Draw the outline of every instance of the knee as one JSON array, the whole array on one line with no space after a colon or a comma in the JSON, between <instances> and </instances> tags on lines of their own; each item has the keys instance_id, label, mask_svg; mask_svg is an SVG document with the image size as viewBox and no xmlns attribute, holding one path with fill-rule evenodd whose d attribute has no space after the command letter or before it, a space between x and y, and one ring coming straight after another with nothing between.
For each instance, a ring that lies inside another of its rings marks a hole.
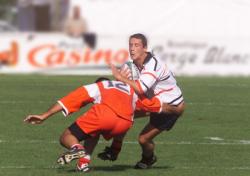
<instances>
[{"instance_id":1,"label":"knee","mask_svg":"<svg viewBox=\"0 0 250 176\"><path fill-rule=\"evenodd\" d=\"M144 145L148 143L150 141L142 135L141 134L138 138L138 141L140 145Z\"/></svg>"},{"instance_id":2,"label":"knee","mask_svg":"<svg viewBox=\"0 0 250 176\"><path fill-rule=\"evenodd\" d=\"M65 133L61 134L60 138L59 139L60 144L63 145L65 137L64 134Z\"/></svg>"},{"instance_id":3,"label":"knee","mask_svg":"<svg viewBox=\"0 0 250 176\"><path fill-rule=\"evenodd\" d=\"M63 146L65 146L65 142L68 134L67 131L64 131L61 135L59 139L60 144Z\"/></svg>"}]
</instances>

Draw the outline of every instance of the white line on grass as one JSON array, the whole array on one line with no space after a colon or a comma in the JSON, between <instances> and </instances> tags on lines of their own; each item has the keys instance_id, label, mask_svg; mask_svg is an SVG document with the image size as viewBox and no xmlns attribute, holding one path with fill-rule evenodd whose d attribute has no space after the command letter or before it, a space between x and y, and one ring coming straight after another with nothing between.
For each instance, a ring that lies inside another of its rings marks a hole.
<instances>
[{"instance_id":1,"label":"white line on grass","mask_svg":"<svg viewBox=\"0 0 250 176\"><path fill-rule=\"evenodd\" d=\"M235 106L239 107L237 106L242 107L249 107L250 105L245 103L226 103L210 102L186 102L186 104L191 105L197 105L212 106L218 106L216 107L221 106L231 106L235 107Z\"/></svg>"},{"instance_id":2,"label":"white line on grass","mask_svg":"<svg viewBox=\"0 0 250 176\"><path fill-rule=\"evenodd\" d=\"M249 104L243 103L226 103L210 102L185 102L189 105L196 105L213 106L238 106L243 107L247 106L246 107L250 106ZM20 104L33 102L33 100L12 100L14 101L10 100L0 100L0 104ZM41 101L36 101L36 103L41 103L39 104L48 103L48 101L43 101L39 100Z\"/></svg>"},{"instance_id":3,"label":"white line on grass","mask_svg":"<svg viewBox=\"0 0 250 176\"><path fill-rule=\"evenodd\" d=\"M235 166L231 167L213 167L197 166L199 167L193 166L184 166L180 167L174 167L170 169L173 170L181 170L179 169L188 170L192 170L196 169L201 170L199 169L214 170L250 170L250 167L246 166L236 167ZM29 166L19 165L21 166L17 166L11 165L13 166L0 166L0 169L57 169L62 167L60 166L53 166L41 167ZM131 167L132 169L132 166Z\"/></svg>"},{"instance_id":4,"label":"white line on grass","mask_svg":"<svg viewBox=\"0 0 250 176\"><path fill-rule=\"evenodd\" d=\"M250 167L246 166L236 167L201 167L203 166L199 167L194 167L185 166L181 167L174 167L174 169L183 169L188 170L199 169L203 169L218 170L250 170Z\"/></svg>"},{"instance_id":5,"label":"white line on grass","mask_svg":"<svg viewBox=\"0 0 250 176\"><path fill-rule=\"evenodd\" d=\"M248 140L232 140L228 141L224 140L223 142L216 141L210 142L201 142L183 141L166 141L160 142L161 141L156 141L154 142L158 145L250 145L250 141ZM0 140L0 144L7 143L25 143L30 144L39 143L37 144L42 143L59 144L59 141L53 140L16 140L10 141L12 140ZM122 143L127 144L138 144L138 142L136 141L125 141ZM99 143L107 144L111 142L100 140Z\"/></svg>"},{"instance_id":6,"label":"white line on grass","mask_svg":"<svg viewBox=\"0 0 250 176\"><path fill-rule=\"evenodd\" d=\"M28 101L30 100L2 100L1 99L0 104L20 104L33 102L33 100ZM43 101L39 100L41 101L34 101L37 103L47 103L50 101Z\"/></svg>"},{"instance_id":7,"label":"white line on grass","mask_svg":"<svg viewBox=\"0 0 250 176\"><path fill-rule=\"evenodd\" d=\"M245 88L249 88L250 87L249 84L243 84L245 83L241 84L242 83L236 84L231 84L223 83L225 84L221 83L219 84L208 84L209 87L219 87L219 88L223 87L227 87L240 88L238 87Z\"/></svg>"},{"instance_id":8,"label":"white line on grass","mask_svg":"<svg viewBox=\"0 0 250 176\"><path fill-rule=\"evenodd\" d=\"M56 169L61 167L59 166L55 166L41 167L27 166L22 165L18 166L12 166L14 165L10 166L0 166L0 169Z\"/></svg>"}]
</instances>

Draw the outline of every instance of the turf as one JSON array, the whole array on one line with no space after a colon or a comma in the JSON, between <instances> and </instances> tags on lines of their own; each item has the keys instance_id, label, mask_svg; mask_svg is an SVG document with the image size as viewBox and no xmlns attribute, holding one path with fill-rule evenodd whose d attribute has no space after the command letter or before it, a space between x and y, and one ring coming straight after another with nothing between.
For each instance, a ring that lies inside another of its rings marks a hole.
<instances>
[{"instance_id":1,"label":"turf","mask_svg":"<svg viewBox=\"0 0 250 176\"><path fill-rule=\"evenodd\" d=\"M121 175L146 175L191 176L197 175L202 176L223 176L221 175L233 176L237 175L246 176L250 174L250 130L249 126L250 122L249 114L250 110L250 77L177 77L178 83L183 91L187 107L183 117L179 119L174 128L169 132L165 132L155 139L156 145L156 154L158 157L158 162L150 169L142 171L133 169L133 166L140 158L141 153L140 148L136 141L139 133L148 120L147 118L136 120L133 128L131 129L126 137L122 152L116 162L105 162L100 160L95 156L108 144L102 138L92 157L93 160L92 165L94 170L87 175L100 175L104 176ZM72 115L70 118L65 118L59 113L41 125L35 126L24 124L23 120L26 115L40 113L44 111L58 99L66 94L70 91L79 86L93 82L98 76L56 76L26 75L0 75L0 166L0 175L31 175L42 176L57 175L61 176L66 175L81 175L74 172L74 163L70 164L65 167L60 167L55 163L57 156L65 150L59 145L58 139L63 130L71 124L78 115L84 112L86 108L80 112Z\"/></svg>"}]
</instances>

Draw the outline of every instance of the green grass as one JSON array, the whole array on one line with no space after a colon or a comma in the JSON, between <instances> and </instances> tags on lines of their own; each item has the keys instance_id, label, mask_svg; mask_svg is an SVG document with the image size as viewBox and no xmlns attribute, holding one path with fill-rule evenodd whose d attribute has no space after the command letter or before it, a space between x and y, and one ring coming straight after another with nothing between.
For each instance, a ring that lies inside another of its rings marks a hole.
<instances>
[{"instance_id":1,"label":"green grass","mask_svg":"<svg viewBox=\"0 0 250 176\"><path fill-rule=\"evenodd\" d=\"M250 110L250 79L247 77L230 77L226 78L212 77L178 77L178 82L183 91L187 107L183 117L179 119L174 128L169 132L164 132L155 139L156 145L156 154L158 158L157 164L149 170L142 171L134 170L133 166L140 158L141 153L139 145L136 142L138 134L148 120L146 118L136 120L135 124L126 137L124 146L118 160L114 162L105 162L98 159L95 155L99 152L108 144L102 139L92 157L94 170L87 175L100 175L104 176L121 175L132 175L140 176L144 175L193 176L199 175L200 176L248 176L250 172L250 130L249 126L250 122L249 114ZM70 91L79 86L93 82L97 76L60 76L18 75L0 75L0 175L7 176L7 175L44 176L56 175L60 176L67 175L81 175L74 172L74 164L67 165L66 167L60 167L56 165L55 161L59 154L65 150L59 144L58 139L63 130L71 124L78 115L87 109L73 115L69 118L65 118L59 113L43 124L38 126L33 126L22 123L25 115L40 113L44 111L58 99L66 94Z\"/></svg>"}]
</instances>

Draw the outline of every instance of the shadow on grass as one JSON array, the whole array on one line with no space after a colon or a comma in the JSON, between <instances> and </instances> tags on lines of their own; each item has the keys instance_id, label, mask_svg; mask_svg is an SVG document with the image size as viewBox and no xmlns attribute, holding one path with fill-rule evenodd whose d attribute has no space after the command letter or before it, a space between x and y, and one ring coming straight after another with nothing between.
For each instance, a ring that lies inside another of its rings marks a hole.
<instances>
[{"instance_id":1,"label":"shadow on grass","mask_svg":"<svg viewBox=\"0 0 250 176\"><path fill-rule=\"evenodd\" d=\"M108 167L110 166L97 166L93 168L93 170L98 171L113 171L111 172L116 171L124 171L130 169L139 170L141 169L134 169L134 166L132 165L111 165L113 166ZM153 166L149 169L145 169L148 170L152 170L157 169L155 170L164 169L170 169L174 167L168 166Z\"/></svg>"},{"instance_id":2,"label":"shadow on grass","mask_svg":"<svg viewBox=\"0 0 250 176\"><path fill-rule=\"evenodd\" d=\"M93 166L91 167L91 171L97 171L114 172L119 172L129 170L133 170L138 171L138 169L134 169L134 166L130 165L113 165L109 166ZM171 166L159 166L155 165L157 166L153 166L149 169L143 169L143 171L148 170L155 170L164 169L164 170L168 169L172 169L175 167ZM65 168L61 167L63 168L58 168L58 173L73 173L77 171L73 168L71 167L70 169L69 167ZM140 169L139 170L140 172Z\"/></svg>"}]
</instances>

